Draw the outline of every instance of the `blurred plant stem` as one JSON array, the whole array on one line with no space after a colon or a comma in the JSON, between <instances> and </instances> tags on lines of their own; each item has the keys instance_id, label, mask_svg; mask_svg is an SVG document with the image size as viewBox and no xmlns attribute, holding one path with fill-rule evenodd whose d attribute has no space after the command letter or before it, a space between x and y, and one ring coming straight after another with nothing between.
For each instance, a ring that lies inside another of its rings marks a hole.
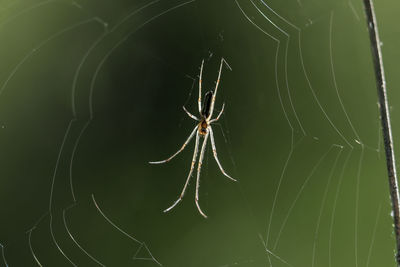
<instances>
[{"instance_id":1,"label":"blurred plant stem","mask_svg":"<svg viewBox=\"0 0 400 267\"><path fill-rule=\"evenodd\" d=\"M381 49L381 43L378 32L376 17L372 0L363 0L365 8L367 22L367 26L369 30L371 44L371 48L378 91L379 105L384 141L385 152L386 156L390 193L392 202L392 206L394 225L394 229L396 237L397 249L396 257L397 265L400 266L400 242L399 195L396 169L392 135L388 101L387 96L386 84Z\"/></svg>"}]
</instances>

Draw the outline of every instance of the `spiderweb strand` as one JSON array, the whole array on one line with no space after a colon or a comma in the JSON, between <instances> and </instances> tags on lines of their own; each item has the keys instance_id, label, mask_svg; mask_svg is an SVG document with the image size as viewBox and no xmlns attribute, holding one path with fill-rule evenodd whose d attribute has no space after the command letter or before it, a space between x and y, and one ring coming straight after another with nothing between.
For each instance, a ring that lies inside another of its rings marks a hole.
<instances>
[{"instance_id":1,"label":"spiderweb strand","mask_svg":"<svg viewBox=\"0 0 400 267\"><path fill-rule=\"evenodd\" d=\"M322 214L324 210L327 197L331 182L331 181L339 159L343 150L343 146L337 155L333 165L331 169L325 189L323 195L317 221L316 229L314 235L314 241L312 255L312 262L311 266L314 267L315 265L316 252L319 234L320 224L321 224Z\"/></svg>"},{"instance_id":2,"label":"spiderweb strand","mask_svg":"<svg viewBox=\"0 0 400 267\"><path fill-rule=\"evenodd\" d=\"M35 227L31 229L28 232L28 241L29 247L31 254L35 261L38 265L38 266L42 267L44 265L42 265L34 252L31 240L32 232L35 228Z\"/></svg>"},{"instance_id":3,"label":"spiderweb strand","mask_svg":"<svg viewBox=\"0 0 400 267\"><path fill-rule=\"evenodd\" d=\"M332 248L333 234L333 230L335 219L337 204L338 199L340 190L341 190L342 183L346 168L353 151L351 148L346 157L340 174L334 199L333 204L331 215L331 219L329 228L329 232L328 253L328 267L331 267L332 261Z\"/></svg>"},{"instance_id":4,"label":"spiderweb strand","mask_svg":"<svg viewBox=\"0 0 400 267\"><path fill-rule=\"evenodd\" d=\"M377 228L379 221L381 212L382 204L383 203L381 203L378 208L377 214L374 227L373 232L371 239L371 241L368 253L366 267L368 267L370 262L371 256L373 249L373 245L375 240Z\"/></svg>"},{"instance_id":5,"label":"spiderweb strand","mask_svg":"<svg viewBox=\"0 0 400 267\"><path fill-rule=\"evenodd\" d=\"M99 265L104 267L105 265L100 262L88 252L82 247L71 233L67 223L66 216L66 211L67 211L75 206L77 204L75 204L71 205L63 210L63 220L65 228L72 241L76 244L76 246L90 258Z\"/></svg>"},{"instance_id":6,"label":"spiderweb strand","mask_svg":"<svg viewBox=\"0 0 400 267\"><path fill-rule=\"evenodd\" d=\"M145 243L140 241L127 233L123 230L107 217L103 211L100 208L95 199L94 194L92 194L92 200L95 206L98 211L106 221L110 224L121 233L128 238L137 243L141 245L139 247L136 251L133 258L134 259L146 260L153 261L160 266L162 266L162 265L152 254ZM137 258L136 256L142 248L143 246L152 258Z\"/></svg>"},{"instance_id":7,"label":"spiderweb strand","mask_svg":"<svg viewBox=\"0 0 400 267\"><path fill-rule=\"evenodd\" d=\"M4 250L5 250L4 245L3 245L0 243L2 257L4 262L5 266L8 267L8 264L6 260Z\"/></svg>"},{"instance_id":8,"label":"spiderweb strand","mask_svg":"<svg viewBox=\"0 0 400 267\"><path fill-rule=\"evenodd\" d=\"M274 253L270 251L267 247L267 243L265 242L264 241L262 236L260 234L259 237L261 241L261 243L262 243L265 250L268 254L268 259L271 267L272 265L272 263L270 258L269 255L271 255L280 261L288 266L293 266L286 261Z\"/></svg>"}]
</instances>

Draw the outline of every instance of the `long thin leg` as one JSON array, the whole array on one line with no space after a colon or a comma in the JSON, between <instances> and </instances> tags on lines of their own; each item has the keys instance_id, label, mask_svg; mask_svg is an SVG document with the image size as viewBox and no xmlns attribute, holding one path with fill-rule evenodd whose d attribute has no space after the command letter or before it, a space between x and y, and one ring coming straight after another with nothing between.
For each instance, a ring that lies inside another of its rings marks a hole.
<instances>
[{"instance_id":1,"label":"long thin leg","mask_svg":"<svg viewBox=\"0 0 400 267\"><path fill-rule=\"evenodd\" d=\"M188 185L193 171L196 160L197 155L198 153L199 135L200 134L196 134L196 140L194 152L191 165L190 171L186 180L185 184L181 193L178 199L168 208L163 211L166 212L167 212L174 208L178 203L182 200Z\"/></svg>"},{"instance_id":2,"label":"long thin leg","mask_svg":"<svg viewBox=\"0 0 400 267\"><path fill-rule=\"evenodd\" d=\"M196 126L190 135L182 146L177 152L167 159L166 160L150 162L148 163L153 164L160 164L165 163L169 161L177 155L182 151L183 151L186 146L190 141L195 134L198 129L198 128L197 124Z\"/></svg>"},{"instance_id":3,"label":"long thin leg","mask_svg":"<svg viewBox=\"0 0 400 267\"><path fill-rule=\"evenodd\" d=\"M225 63L227 67L231 70L232 70L228 63L223 59L225 58L221 58L221 61L219 69L218 78L217 80L215 89L213 93L213 97L211 102L210 113L208 119L210 119L213 113L215 101L217 93L217 90L219 85L222 69L223 63Z\"/></svg>"},{"instance_id":4,"label":"long thin leg","mask_svg":"<svg viewBox=\"0 0 400 267\"><path fill-rule=\"evenodd\" d=\"M202 102L201 104L202 90L202 76L204 61L204 60L203 58L200 70L199 83L199 93L198 104L198 108L199 114L201 114L202 106L201 108Z\"/></svg>"},{"instance_id":5,"label":"long thin leg","mask_svg":"<svg viewBox=\"0 0 400 267\"><path fill-rule=\"evenodd\" d=\"M218 159L217 154L214 138L213 133L211 126L208 126L208 130L210 134L211 138L211 141L213 153L215 159L221 171L225 176L234 181L238 181L237 180L228 175L224 170Z\"/></svg>"},{"instance_id":6,"label":"long thin leg","mask_svg":"<svg viewBox=\"0 0 400 267\"><path fill-rule=\"evenodd\" d=\"M224 102L221 110L218 115L215 119L212 119L208 122L211 123L218 121L221 115L223 114L225 104Z\"/></svg>"},{"instance_id":7,"label":"long thin leg","mask_svg":"<svg viewBox=\"0 0 400 267\"><path fill-rule=\"evenodd\" d=\"M201 209L199 203L199 195L200 177L200 173L203 159L207 141L209 135L209 131L205 136L204 138L198 164L197 174L196 187L195 202L198 209L201 215L205 218L207 218L207 217L203 211Z\"/></svg>"},{"instance_id":8,"label":"long thin leg","mask_svg":"<svg viewBox=\"0 0 400 267\"><path fill-rule=\"evenodd\" d=\"M199 119L195 116L193 115L183 106L184 111L186 112L188 116L197 121L199 121Z\"/></svg>"}]
</instances>

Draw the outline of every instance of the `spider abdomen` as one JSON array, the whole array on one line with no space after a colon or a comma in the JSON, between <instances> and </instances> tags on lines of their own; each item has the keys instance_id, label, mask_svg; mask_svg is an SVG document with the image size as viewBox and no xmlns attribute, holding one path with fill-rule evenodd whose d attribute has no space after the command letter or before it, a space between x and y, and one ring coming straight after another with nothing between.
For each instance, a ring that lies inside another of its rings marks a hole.
<instances>
[{"instance_id":1,"label":"spider abdomen","mask_svg":"<svg viewBox=\"0 0 400 267\"><path fill-rule=\"evenodd\" d=\"M213 96L213 92L212 91L208 91L205 95L203 104L201 112L201 115L206 118L208 118L210 114L211 103L212 101Z\"/></svg>"}]
</instances>

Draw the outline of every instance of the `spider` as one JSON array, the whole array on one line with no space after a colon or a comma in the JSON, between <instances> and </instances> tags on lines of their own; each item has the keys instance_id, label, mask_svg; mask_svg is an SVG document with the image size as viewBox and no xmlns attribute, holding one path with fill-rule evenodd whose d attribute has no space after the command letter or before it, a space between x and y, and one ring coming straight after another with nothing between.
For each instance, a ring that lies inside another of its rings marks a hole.
<instances>
[{"instance_id":1,"label":"spider","mask_svg":"<svg viewBox=\"0 0 400 267\"><path fill-rule=\"evenodd\" d=\"M223 64L225 63L227 67L231 70L229 65L222 57L219 69L218 77L214 91L208 91L205 95L203 105L202 102L202 74L204 62L204 59L202 60L199 78L199 88L198 109L200 118L193 115L183 106L184 110L189 117L199 122L195 127L181 148L173 155L165 160L152 162L148 162L151 164L159 164L168 162L183 151L192 138L196 135L196 139L192 162L189 173L182 191L179 197L171 206L164 210L165 213L173 209L183 198L191 177L196 162L199 146L200 138L204 138L201 149L197 170L195 201L199 213L205 218L207 217L200 207L199 202L200 173L206 146L209 136L210 138L214 157L221 171L225 176L234 181L238 181L226 173L218 159L217 154L213 132L211 124L219 120L224 110L225 103L221 106L223 107L215 119L211 119L213 114L215 101Z\"/></svg>"}]
</instances>

